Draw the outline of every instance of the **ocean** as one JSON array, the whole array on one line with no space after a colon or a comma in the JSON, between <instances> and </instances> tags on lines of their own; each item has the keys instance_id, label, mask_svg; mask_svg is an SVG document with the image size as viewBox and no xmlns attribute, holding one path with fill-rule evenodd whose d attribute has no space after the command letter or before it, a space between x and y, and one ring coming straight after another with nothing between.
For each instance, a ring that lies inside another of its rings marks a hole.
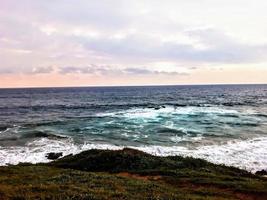
<instances>
[{"instance_id":1,"label":"ocean","mask_svg":"<svg viewBox=\"0 0 267 200\"><path fill-rule=\"evenodd\" d=\"M14 89L0 89L0 165L16 164L20 162L49 162L45 155L50 152L61 152L65 155L78 153L88 149L120 149L124 147L135 148L156 155L164 156L175 155L189 156L206 159L211 162L237 167L254 172L258 170L267 169L267 85L205 85L201 86L148 86L116 87L88 87L66 88L36 88Z\"/></svg>"}]
</instances>

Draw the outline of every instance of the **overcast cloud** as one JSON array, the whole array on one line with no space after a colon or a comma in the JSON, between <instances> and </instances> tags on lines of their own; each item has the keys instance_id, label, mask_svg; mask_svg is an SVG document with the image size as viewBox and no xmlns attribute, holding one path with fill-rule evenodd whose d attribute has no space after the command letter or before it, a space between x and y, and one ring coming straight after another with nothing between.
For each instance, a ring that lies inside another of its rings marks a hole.
<instances>
[{"instance_id":1,"label":"overcast cloud","mask_svg":"<svg viewBox=\"0 0 267 200\"><path fill-rule=\"evenodd\" d=\"M205 66L222 66L267 63L267 13L267 2L263 0L236 0L232 1L228 0L217 1L209 0L196 1L192 0L163 1L157 0L132 1L114 0L78 0L74 1L68 0L24 0L20 1L10 0L0 0L0 73L22 73L37 74L58 73L62 74L75 73L110 75L118 73L130 75L156 75L161 74L177 76L189 73L193 69ZM172 68L167 64L172 62ZM159 63L167 63L160 66Z\"/></svg>"}]
</instances>

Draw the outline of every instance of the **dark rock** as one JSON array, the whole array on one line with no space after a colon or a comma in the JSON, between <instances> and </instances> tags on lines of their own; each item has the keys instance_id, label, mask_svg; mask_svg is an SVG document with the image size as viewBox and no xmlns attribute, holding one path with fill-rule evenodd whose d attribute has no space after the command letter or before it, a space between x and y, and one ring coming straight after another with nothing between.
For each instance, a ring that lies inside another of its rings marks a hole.
<instances>
[{"instance_id":1,"label":"dark rock","mask_svg":"<svg viewBox=\"0 0 267 200\"><path fill-rule=\"evenodd\" d=\"M162 107L161 106L155 105L150 105L146 107L150 109L158 110Z\"/></svg>"},{"instance_id":2,"label":"dark rock","mask_svg":"<svg viewBox=\"0 0 267 200\"><path fill-rule=\"evenodd\" d=\"M265 170L260 170L262 171L258 171L257 170L256 175L262 175L260 176L267 175L267 171Z\"/></svg>"},{"instance_id":3,"label":"dark rock","mask_svg":"<svg viewBox=\"0 0 267 200\"><path fill-rule=\"evenodd\" d=\"M9 127L8 126L0 125L0 131L6 131Z\"/></svg>"},{"instance_id":4,"label":"dark rock","mask_svg":"<svg viewBox=\"0 0 267 200\"><path fill-rule=\"evenodd\" d=\"M63 154L62 152L57 153L53 152L49 153L46 154L47 159L51 160L55 160L64 155Z\"/></svg>"}]
</instances>

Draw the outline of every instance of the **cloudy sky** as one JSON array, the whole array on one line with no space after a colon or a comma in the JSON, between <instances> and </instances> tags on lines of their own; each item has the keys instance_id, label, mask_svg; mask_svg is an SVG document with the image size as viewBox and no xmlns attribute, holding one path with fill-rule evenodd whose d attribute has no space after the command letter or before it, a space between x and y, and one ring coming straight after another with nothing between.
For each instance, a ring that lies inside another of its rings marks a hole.
<instances>
[{"instance_id":1,"label":"cloudy sky","mask_svg":"<svg viewBox=\"0 0 267 200\"><path fill-rule=\"evenodd\" d=\"M198 84L245 83L267 83L267 0L132 0L6 0L0 0L0 87L73 86L108 85Z\"/></svg>"}]
</instances>

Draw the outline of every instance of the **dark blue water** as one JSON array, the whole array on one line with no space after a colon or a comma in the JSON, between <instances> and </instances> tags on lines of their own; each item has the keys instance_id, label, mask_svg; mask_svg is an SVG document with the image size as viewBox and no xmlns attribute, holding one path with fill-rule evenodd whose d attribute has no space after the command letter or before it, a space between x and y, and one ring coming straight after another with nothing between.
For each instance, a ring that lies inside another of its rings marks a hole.
<instances>
[{"instance_id":1,"label":"dark blue water","mask_svg":"<svg viewBox=\"0 0 267 200\"><path fill-rule=\"evenodd\" d=\"M169 86L123 87L55 88L17 89L0 89L0 164L15 163L25 161L35 162L46 161L45 153L52 151L61 151L65 154L74 153L90 148L119 148L125 146L131 146L154 154L165 155L179 154L200 157L216 162L223 163L253 170L260 168L266 168L267 160L267 85L219 85L215 86Z\"/></svg>"}]
</instances>

